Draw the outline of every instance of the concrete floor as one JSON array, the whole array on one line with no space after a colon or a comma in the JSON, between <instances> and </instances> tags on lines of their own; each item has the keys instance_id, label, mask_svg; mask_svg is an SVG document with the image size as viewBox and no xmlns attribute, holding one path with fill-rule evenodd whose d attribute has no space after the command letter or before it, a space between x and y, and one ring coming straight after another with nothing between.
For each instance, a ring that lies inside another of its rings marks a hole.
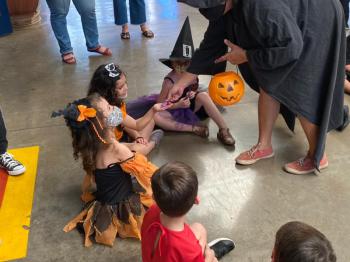
<instances>
[{"instance_id":1,"label":"concrete floor","mask_svg":"<svg viewBox=\"0 0 350 262\"><path fill-rule=\"evenodd\" d=\"M151 40L142 39L138 26L131 26L131 41L120 41L120 29L114 25L112 1L97 0L96 6L101 43L111 47L113 54L111 58L94 55L86 51L79 18L73 6L68 18L70 35L78 63L74 66L62 64L55 39L49 23L49 15L46 3L42 3L42 25L17 31L6 37L0 38L0 102L8 129L8 137L11 148L40 145L40 155L27 256L26 261L140 261L140 243L134 240L117 240L113 249L96 244L90 248L83 248L82 238L76 230L66 235L62 230L65 223L78 213L81 207L79 199L80 185L84 173L79 162L73 160L70 135L62 119L50 119L51 111L64 107L66 103L85 95L90 77L98 65L112 61L118 63L128 74L129 98L158 91L167 70L157 59L169 56L185 17L190 16L195 45L198 46L206 26L205 20L193 9L177 4L175 0L147 0L149 24L157 36ZM205 225L210 239L221 237L230 237L236 241L237 249L221 261L269 261L275 232L283 224L292 220L304 221L324 232L332 242L339 261L349 261L350 253L348 246L350 238L350 176L349 140L350 128L342 133L333 132L328 136L327 151L331 167L319 175L297 176L288 175L281 170L282 165L303 155L306 151L305 140L299 125L294 135L287 130L282 120L278 120L273 136L276 155L273 159L263 161L251 167L245 168L235 166L233 160L238 153L254 144L257 138L257 95L249 89L242 102L228 109L224 116L237 141L236 150L231 150L220 145L216 139L217 127L210 121L210 138L206 140L190 135L169 134L164 139L159 150L151 154L152 161L159 165L175 159L189 163L198 173L200 184L199 194L201 198L201 205L193 208L188 217L190 221L199 221ZM208 84L208 77L201 77L201 83ZM349 96L346 101L349 105Z\"/></svg>"}]
</instances>

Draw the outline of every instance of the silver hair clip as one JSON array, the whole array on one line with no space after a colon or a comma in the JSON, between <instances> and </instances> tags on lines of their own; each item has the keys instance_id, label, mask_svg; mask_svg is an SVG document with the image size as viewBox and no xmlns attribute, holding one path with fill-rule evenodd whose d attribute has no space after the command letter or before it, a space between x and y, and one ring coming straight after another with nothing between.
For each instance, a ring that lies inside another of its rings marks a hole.
<instances>
[{"instance_id":1,"label":"silver hair clip","mask_svg":"<svg viewBox=\"0 0 350 262\"><path fill-rule=\"evenodd\" d=\"M112 63L105 65L105 69L109 72L109 77L116 78L114 77L119 77L121 74L122 73L118 66L113 63Z\"/></svg>"}]
</instances>

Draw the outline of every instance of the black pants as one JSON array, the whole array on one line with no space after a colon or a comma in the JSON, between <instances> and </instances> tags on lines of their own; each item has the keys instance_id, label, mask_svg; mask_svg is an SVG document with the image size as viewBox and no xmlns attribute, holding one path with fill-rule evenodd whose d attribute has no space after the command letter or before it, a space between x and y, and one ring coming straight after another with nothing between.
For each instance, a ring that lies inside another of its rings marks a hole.
<instances>
[{"instance_id":1,"label":"black pants","mask_svg":"<svg viewBox=\"0 0 350 262\"><path fill-rule=\"evenodd\" d=\"M346 65L349 65L350 63L350 36L348 36L347 39L347 44L346 42L347 47L346 48Z\"/></svg>"},{"instance_id":2,"label":"black pants","mask_svg":"<svg viewBox=\"0 0 350 262\"><path fill-rule=\"evenodd\" d=\"M345 16L345 22L347 27L348 27L349 11L349 0L340 0L341 3L343 7Z\"/></svg>"},{"instance_id":3,"label":"black pants","mask_svg":"<svg viewBox=\"0 0 350 262\"><path fill-rule=\"evenodd\" d=\"M8 143L8 142L6 138L6 130L4 122L1 111L0 109L0 154L2 154L6 152L7 151Z\"/></svg>"}]
</instances>

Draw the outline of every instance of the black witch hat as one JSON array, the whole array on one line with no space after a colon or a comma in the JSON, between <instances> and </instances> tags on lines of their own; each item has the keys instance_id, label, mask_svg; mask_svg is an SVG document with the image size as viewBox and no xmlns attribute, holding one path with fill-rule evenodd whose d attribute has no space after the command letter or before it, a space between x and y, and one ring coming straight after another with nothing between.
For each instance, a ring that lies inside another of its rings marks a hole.
<instances>
[{"instance_id":1,"label":"black witch hat","mask_svg":"<svg viewBox=\"0 0 350 262\"><path fill-rule=\"evenodd\" d=\"M180 33L174 47L172 52L169 58L163 58L158 60L170 68L172 68L171 63L171 61L178 60L191 60L194 52L194 48L191 31L190 25L189 18L187 17L183 25Z\"/></svg>"}]
</instances>

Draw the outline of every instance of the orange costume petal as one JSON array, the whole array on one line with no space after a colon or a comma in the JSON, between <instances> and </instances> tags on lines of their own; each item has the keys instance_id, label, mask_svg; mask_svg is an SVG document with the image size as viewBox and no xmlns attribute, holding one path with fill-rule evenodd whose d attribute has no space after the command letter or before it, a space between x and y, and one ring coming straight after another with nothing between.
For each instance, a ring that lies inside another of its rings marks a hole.
<instances>
[{"instance_id":1,"label":"orange costume petal","mask_svg":"<svg viewBox=\"0 0 350 262\"><path fill-rule=\"evenodd\" d=\"M80 114L77 120L78 121L80 122L85 120L89 118L96 117L96 110L93 108L87 108L87 106L83 105L78 105L78 107Z\"/></svg>"}]
</instances>

